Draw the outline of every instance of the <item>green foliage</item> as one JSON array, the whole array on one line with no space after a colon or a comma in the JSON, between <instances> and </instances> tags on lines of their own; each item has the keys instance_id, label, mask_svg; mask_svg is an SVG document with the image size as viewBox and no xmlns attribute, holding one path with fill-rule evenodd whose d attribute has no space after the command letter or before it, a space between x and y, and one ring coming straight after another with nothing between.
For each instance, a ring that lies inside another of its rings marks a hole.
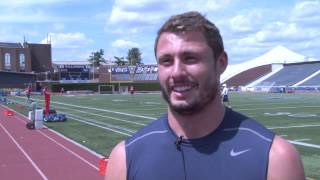
<instances>
[{"instance_id":1,"label":"green foliage","mask_svg":"<svg viewBox=\"0 0 320 180\"><path fill-rule=\"evenodd\" d=\"M90 53L92 54L90 55L88 60L91 65L91 66L98 67L102 64L100 63L104 63L106 62L104 58L103 59L104 51L105 50L101 49L98 51Z\"/></svg>"},{"instance_id":2,"label":"green foliage","mask_svg":"<svg viewBox=\"0 0 320 180\"><path fill-rule=\"evenodd\" d=\"M127 61L124 60L124 57L120 57L114 56L115 60L115 63L119 66L121 66L127 64Z\"/></svg>"},{"instance_id":3,"label":"green foliage","mask_svg":"<svg viewBox=\"0 0 320 180\"><path fill-rule=\"evenodd\" d=\"M129 63L129 65L138 65L143 63L141 63L142 59L141 56L142 54L139 49L139 48L134 47L134 48L129 49L127 59Z\"/></svg>"}]
</instances>

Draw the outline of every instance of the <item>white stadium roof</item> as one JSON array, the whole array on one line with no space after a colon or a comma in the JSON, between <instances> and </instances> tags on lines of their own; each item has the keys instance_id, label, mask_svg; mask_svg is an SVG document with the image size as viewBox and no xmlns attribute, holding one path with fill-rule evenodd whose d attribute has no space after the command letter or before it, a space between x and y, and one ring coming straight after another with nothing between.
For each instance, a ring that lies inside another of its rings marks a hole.
<instances>
[{"instance_id":1,"label":"white stadium roof","mask_svg":"<svg viewBox=\"0 0 320 180\"><path fill-rule=\"evenodd\" d=\"M226 70L221 76L221 82L224 82L234 76L242 72L250 69L256 67L269 64L272 64L281 63L279 64L294 63L312 61L316 61L316 59L310 58L292 51L280 45L272 49L266 53L258 57L240 64L228 65L227 69Z\"/></svg>"}]
</instances>

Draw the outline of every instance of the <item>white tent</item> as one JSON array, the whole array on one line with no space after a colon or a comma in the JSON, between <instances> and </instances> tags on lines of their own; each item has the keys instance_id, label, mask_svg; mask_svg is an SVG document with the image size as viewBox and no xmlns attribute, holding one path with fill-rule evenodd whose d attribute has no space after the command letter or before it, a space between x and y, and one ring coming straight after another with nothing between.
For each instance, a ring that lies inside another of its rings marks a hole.
<instances>
[{"instance_id":1,"label":"white tent","mask_svg":"<svg viewBox=\"0 0 320 180\"><path fill-rule=\"evenodd\" d=\"M311 61L315 61L316 59L306 57L306 56L296 53L280 45L272 49L266 53L254 59L243 63L232 65L228 65L226 71L222 74L221 78L221 82L224 82L238 74L245 71L250 69L256 67L269 64L274 64L281 63L279 64L292 63Z\"/></svg>"}]
</instances>

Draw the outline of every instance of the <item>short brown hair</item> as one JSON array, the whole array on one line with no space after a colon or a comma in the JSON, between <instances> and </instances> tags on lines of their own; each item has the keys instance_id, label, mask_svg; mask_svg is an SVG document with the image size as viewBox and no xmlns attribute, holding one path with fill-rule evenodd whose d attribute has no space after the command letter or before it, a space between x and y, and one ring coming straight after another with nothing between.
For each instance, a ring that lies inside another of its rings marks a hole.
<instances>
[{"instance_id":1,"label":"short brown hair","mask_svg":"<svg viewBox=\"0 0 320 180\"><path fill-rule=\"evenodd\" d=\"M166 21L158 31L154 47L155 55L156 55L158 41L161 34L165 32L181 33L186 32L197 31L201 31L204 36L205 37L210 48L212 49L215 59L224 51L223 41L218 28L216 27L214 23L211 22L198 12L194 11L190 11L192 12L188 12L172 16Z\"/></svg>"}]
</instances>

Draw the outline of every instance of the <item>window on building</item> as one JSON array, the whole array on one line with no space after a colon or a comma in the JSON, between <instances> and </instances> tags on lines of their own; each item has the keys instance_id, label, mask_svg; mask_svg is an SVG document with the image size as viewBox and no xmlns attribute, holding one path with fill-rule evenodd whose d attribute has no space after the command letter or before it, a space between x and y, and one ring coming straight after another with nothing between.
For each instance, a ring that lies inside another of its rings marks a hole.
<instances>
[{"instance_id":1,"label":"window on building","mask_svg":"<svg viewBox=\"0 0 320 180\"><path fill-rule=\"evenodd\" d=\"M5 53L5 70L11 70L11 58L10 53Z\"/></svg>"},{"instance_id":2,"label":"window on building","mask_svg":"<svg viewBox=\"0 0 320 180\"><path fill-rule=\"evenodd\" d=\"M20 54L19 59L20 72L21 71L25 71L25 65L26 67L25 62L25 55L24 54Z\"/></svg>"}]
</instances>

